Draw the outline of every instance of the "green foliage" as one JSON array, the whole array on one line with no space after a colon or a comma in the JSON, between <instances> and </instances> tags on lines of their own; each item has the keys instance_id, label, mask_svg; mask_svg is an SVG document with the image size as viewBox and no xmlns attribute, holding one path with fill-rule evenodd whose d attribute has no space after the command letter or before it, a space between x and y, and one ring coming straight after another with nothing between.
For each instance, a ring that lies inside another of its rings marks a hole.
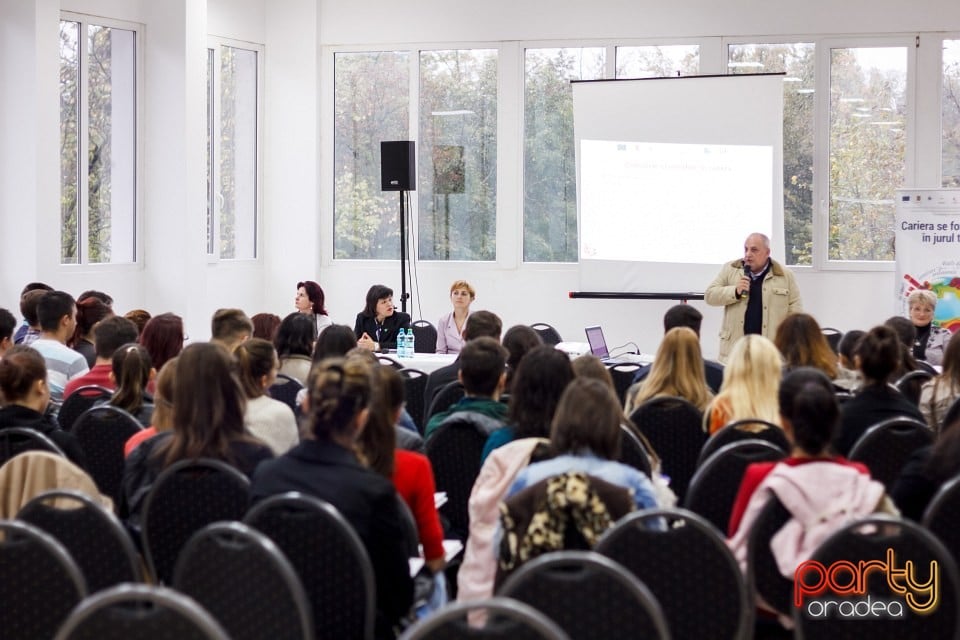
<instances>
[{"instance_id":1,"label":"green foliage","mask_svg":"<svg viewBox=\"0 0 960 640\"><path fill-rule=\"evenodd\" d=\"M945 41L943 60L942 126L943 133L942 162L942 186L947 187L960 187L960 40Z\"/></svg>"}]
</instances>

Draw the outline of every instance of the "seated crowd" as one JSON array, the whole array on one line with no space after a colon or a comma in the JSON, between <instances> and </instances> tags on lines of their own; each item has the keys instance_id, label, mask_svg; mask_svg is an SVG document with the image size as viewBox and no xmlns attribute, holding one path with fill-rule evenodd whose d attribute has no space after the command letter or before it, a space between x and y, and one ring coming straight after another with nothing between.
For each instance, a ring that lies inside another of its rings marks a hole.
<instances>
[{"instance_id":1,"label":"seated crowd","mask_svg":"<svg viewBox=\"0 0 960 640\"><path fill-rule=\"evenodd\" d=\"M652 444L638 410L659 398L681 398L700 417L694 428L704 440L736 421L765 423L743 427L748 436L773 427L791 447L779 461L747 465L728 513L727 544L744 571L751 528L773 495L791 513L772 551L781 567L794 568L810 557L818 544L853 518L879 512L920 520L938 489L960 473L960 342L929 321L930 291L910 296L911 319L895 319L864 331L848 331L832 349L815 318L798 312L783 320L773 340L750 334L735 342L724 367L703 357L700 346L700 313L686 304L670 308L664 319L664 335L652 364L641 368L621 399L605 366L590 354L573 360L523 324L504 330L499 316L489 311L470 311L477 292L460 279L449 290L453 310L440 319L436 351L457 354L451 364L431 372L425 381L422 420L405 410L407 379L372 354L397 346L398 332L411 329L411 317L393 308L392 291L381 284L371 287L353 329L330 320L321 287L311 280L297 283L296 311L285 317L220 308L212 317L210 342L188 341L181 316L137 310L117 316L110 296L93 290L75 298L40 283L30 283L21 296L22 326L9 311L0 308L0 430L24 426L48 437L81 471L91 466L84 448L57 413L72 397L100 387L96 403L120 408L144 428L126 442L123 476L113 509L139 546L146 501L160 474L178 461L206 458L222 461L250 479L249 505L292 490L321 499L337 509L357 534L369 558L375 582L375 637L385 639L445 601L416 593L408 557L419 543L427 577L463 603L489 598L526 561L551 550L592 549L605 530L631 511L676 505L669 477L678 452ZM482 439L466 510L470 530L457 532L436 505L435 491L445 489L434 476L433 445L455 429L473 429ZM909 418L924 425L930 444L915 450L896 481L887 485L872 478L869 463L847 459L871 427L888 418ZM934 372L910 394L894 385L902 375L928 368ZM452 563L446 556L443 539L460 536L465 552ZM645 468L626 463L626 444L640 442ZM295 400L274 396L288 380L301 390ZM776 624L776 614L758 600L760 624Z\"/></svg>"}]
</instances>

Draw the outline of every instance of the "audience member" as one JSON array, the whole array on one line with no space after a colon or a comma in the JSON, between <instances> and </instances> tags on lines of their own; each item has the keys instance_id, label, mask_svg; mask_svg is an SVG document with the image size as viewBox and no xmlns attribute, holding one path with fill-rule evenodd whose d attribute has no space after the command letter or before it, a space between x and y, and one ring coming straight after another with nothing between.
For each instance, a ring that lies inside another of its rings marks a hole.
<instances>
[{"instance_id":1,"label":"audience member","mask_svg":"<svg viewBox=\"0 0 960 640\"><path fill-rule=\"evenodd\" d=\"M509 393L516 370L523 357L532 349L543 344L540 335L528 325L515 325L507 330L503 335L502 345L507 349L508 354L506 364L506 370L505 393Z\"/></svg>"},{"instance_id":2,"label":"audience member","mask_svg":"<svg viewBox=\"0 0 960 640\"><path fill-rule=\"evenodd\" d=\"M373 351L384 351L397 348L397 337L400 329L409 329L411 320L408 314L396 310L392 301L393 290L383 285L378 284L371 287L368 291L364 310L357 314L354 330L358 346Z\"/></svg>"},{"instance_id":3,"label":"audience member","mask_svg":"<svg viewBox=\"0 0 960 640\"><path fill-rule=\"evenodd\" d=\"M93 298L98 300L112 310L112 307L114 302L113 297L106 293L96 290L86 290L79 295L76 300L78 304L88 299Z\"/></svg>"},{"instance_id":4,"label":"audience member","mask_svg":"<svg viewBox=\"0 0 960 640\"><path fill-rule=\"evenodd\" d=\"M677 327L686 327L693 330L699 341L702 319L702 314L695 308L687 304L678 304L669 308L663 318L664 334ZM702 359L705 378L707 383L713 394L718 393L723 382L724 368L720 363L710 360ZM652 363L640 368L634 376L634 384L642 381L652 371Z\"/></svg>"},{"instance_id":5,"label":"audience member","mask_svg":"<svg viewBox=\"0 0 960 640\"><path fill-rule=\"evenodd\" d=\"M318 282L308 281L297 282L297 292L295 300L295 305L297 312L305 315L311 319L314 330L314 337L318 336L329 326L334 324L325 307L325 295Z\"/></svg>"},{"instance_id":6,"label":"audience member","mask_svg":"<svg viewBox=\"0 0 960 640\"><path fill-rule=\"evenodd\" d=\"M239 380L247 400L244 415L244 424L249 432L267 444L276 456L285 453L299 442L299 432L294 414L290 406L269 396L267 391L276 379L279 363L276 351L270 342L257 338L251 338L238 345L234 352L238 365Z\"/></svg>"},{"instance_id":7,"label":"audience member","mask_svg":"<svg viewBox=\"0 0 960 640\"><path fill-rule=\"evenodd\" d=\"M138 336L142 333L146 325L151 318L151 314L143 309L135 309L127 312L124 317L132 321L136 326L138 330Z\"/></svg>"},{"instance_id":8,"label":"audience member","mask_svg":"<svg viewBox=\"0 0 960 640\"><path fill-rule=\"evenodd\" d=\"M251 337L253 330L253 324L247 315L240 309L231 308L227 309L219 309L214 313L211 323L211 342L225 348L229 353L233 353L237 346Z\"/></svg>"},{"instance_id":9,"label":"audience member","mask_svg":"<svg viewBox=\"0 0 960 640\"><path fill-rule=\"evenodd\" d=\"M777 330L774 343L783 357L786 371L801 367L813 367L822 371L831 381L837 378L837 356L830 347L821 328L813 316L805 313L795 313L787 316Z\"/></svg>"},{"instance_id":10,"label":"audience member","mask_svg":"<svg viewBox=\"0 0 960 640\"><path fill-rule=\"evenodd\" d=\"M469 315L464 332L464 338L466 342L481 337L490 337L499 342L501 336L502 322L496 314L488 311L477 311ZM424 408L430 410L433 399L437 392L446 385L458 379L458 373L460 369L460 355L453 363L437 369L429 374L424 393Z\"/></svg>"},{"instance_id":11,"label":"audience member","mask_svg":"<svg viewBox=\"0 0 960 640\"><path fill-rule=\"evenodd\" d=\"M923 416L915 405L888 383L891 377L898 369L905 352L901 342L894 330L884 324L873 328L858 341L855 351L855 359L864 381L854 397L844 402L841 408L841 425L833 445L837 453L846 456L860 437L872 426L886 419L896 417L909 417L923 422Z\"/></svg>"},{"instance_id":12,"label":"audience member","mask_svg":"<svg viewBox=\"0 0 960 640\"><path fill-rule=\"evenodd\" d=\"M929 426L935 433L939 433L944 419L950 406L960 398L960 340L956 341L948 342L942 361L942 373L923 384L920 395L919 408Z\"/></svg>"},{"instance_id":13,"label":"audience member","mask_svg":"<svg viewBox=\"0 0 960 640\"><path fill-rule=\"evenodd\" d=\"M574 378L573 369L568 356L550 345L542 345L531 350L521 362L516 375L509 405L508 425L492 433L486 442L482 455L482 461L494 450L513 440L536 437L547 437L560 398L565 388Z\"/></svg>"},{"instance_id":14,"label":"audience member","mask_svg":"<svg viewBox=\"0 0 960 640\"><path fill-rule=\"evenodd\" d=\"M647 377L628 391L625 411L629 416L643 403L654 398L664 396L681 397L697 407L702 413L714 398L706 382L699 338L693 330L686 327L676 327L667 331L659 347Z\"/></svg>"},{"instance_id":15,"label":"audience member","mask_svg":"<svg viewBox=\"0 0 960 640\"><path fill-rule=\"evenodd\" d=\"M48 373L48 381L52 402L59 406L63 400L63 393L67 382L86 373L89 369L85 357L66 346L66 341L73 335L76 325L76 306L73 298L68 293L56 291L45 293L37 305L38 316L42 335L30 345L37 350L46 362Z\"/></svg>"},{"instance_id":16,"label":"audience member","mask_svg":"<svg viewBox=\"0 0 960 640\"><path fill-rule=\"evenodd\" d=\"M851 330L844 333L838 345L838 373L834 381L835 386L846 391L853 392L862 385L862 377L855 363L854 354L857 342L866 334L861 330Z\"/></svg>"},{"instance_id":17,"label":"audience member","mask_svg":"<svg viewBox=\"0 0 960 640\"><path fill-rule=\"evenodd\" d=\"M312 361L314 365L327 358L344 356L352 349L357 348L357 339L352 329L346 325L334 324L329 327L317 338L312 357Z\"/></svg>"},{"instance_id":18,"label":"audience member","mask_svg":"<svg viewBox=\"0 0 960 640\"><path fill-rule=\"evenodd\" d=\"M147 349L156 368L161 369L167 361L179 355L182 350L185 339L183 320L180 316L172 313L163 313L152 318L147 322L140 335L139 342Z\"/></svg>"},{"instance_id":19,"label":"audience member","mask_svg":"<svg viewBox=\"0 0 960 640\"><path fill-rule=\"evenodd\" d=\"M156 379L156 390L154 396L155 407L152 418L152 425L142 430L128 439L124 447L124 456L128 457L133 450L141 443L160 433L171 431L173 427L173 418L174 384L178 357L174 357L168 361L160 371Z\"/></svg>"},{"instance_id":20,"label":"audience member","mask_svg":"<svg viewBox=\"0 0 960 640\"><path fill-rule=\"evenodd\" d=\"M87 373L68 382L64 390L64 400L82 386L99 386L107 389L114 390L116 385L112 376L113 365L112 360L115 352L121 346L137 340L137 331L135 325L129 320L123 317L111 316L98 323L94 330L94 339L97 357L93 367Z\"/></svg>"},{"instance_id":21,"label":"audience member","mask_svg":"<svg viewBox=\"0 0 960 640\"><path fill-rule=\"evenodd\" d=\"M0 360L3 356L14 344L13 335L17 325L16 319L11 312L6 309L0 308Z\"/></svg>"},{"instance_id":22,"label":"audience member","mask_svg":"<svg viewBox=\"0 0 960 640\"><path fill-rule=\"evenodd\" d=\"M289 376L305 385L312 363L312 356L317 339L314 325L306 314L291 313L283 319L275 336L273 343L276 348L280 361L279 373ZM355 343L351 332L351 340Z\"/></svg>"},{"instance_id":23,"label":"audience member","mask_svg":"<svg viewBox=\"0 0 960 640\"><path fill-rule=\"evenodd\" d=\"M19 427L32 429L46 436L64 452L70 460L82 468L86 466L86 459L83 451L73 435L60 429L53 418L45 413L50 399L50 389L47 383L48 372L46 363L41 355L30 346L16 345L9 350L0 362L0 391L5 403L0 410L0 429Z\"/></svg>"},{"instance_id":24,"label":"audience member","mask_svg":"<svg viewBox=\"0 0 960 640\"><path fill-rule=\"evenodd\" d=\"M24 318L23 322L18 328L14 336L14 344L28 344L38 337L40 332L37 318L36 317L36 304L43 293L55 290L51 286L40 282L31 282L24 286L21 292L20 305L21 314ZM41 292L30 297L34 300L30 306L30 316L24 308L27 294L32 291ZM27 341L27 335L31 337Z\"/></svg>"},{"instance_id":25,"label":"audience member","mask_svg":"<svg viewBox=\"0 0 960 640\"><path fill-rule=\"evenodd\" d=\"M936 443L915 450L907 462L891 490L891 496L904 517L917 521L921 521L926 510L934 496L941 486L960 474L960 418L944 425Z\"/></svg>"},{"instance_id":26,"label":"audience member","mask_svg":"<svg viewBox=\"0 0 960 640\"><path fill-rule=\"evenodd\" d=\"M275 314L269 313L257 313L251 319L253 326L253 332L252 337L263 339L273 343L281 323L281 318Z\"/></svg>"},{"instance_id":27,"label":"audience member","mask_svg":"<svg viewBox=\"0 0 960 640\"><path fill-rule=\"evenodd\" d=\"M426 426L424 435L427 440L449 419L468 420L477 426L484 433L491 434L504 425L508 407L499 401L499 397L502 392L505 379L505 370L506 350L493 338L481 337L469 340L460 353L461 366L458 376L464 387L465 396L454 405L430 418Z\"/></svg>"},{"instance_id":28,"label":"audience member","mask_svg":"<svg viewBox=\"0 0 960 640\"><path fill-rule=\"evenodd\" d=\"M909 319L899 316L894 316L887 319L883 324L893 330L900 341L902 352L899 367L890 378L893 383L908 373L920 369L936 374L936 370L928 363L919 363L913 355L913 346L916 340L916 328ZM919 384L916 390L919 391Z\"/></svg>"},{"instance_id":29,"label":"audience member","mask_svg":"<svg viewBox=\"0 0 960 640\"><path fill-rule=\"evenodd\" d=\"M450 286L450 299L453 306L453 310L439 318L437 326L437 334L436 353L448 354L457 353L462 349L464 342L463 334L470 311L470 306L475 299L476 295L475 289L465 280L457 280Z\"/></svg>"},{"instance_id":30,"label":"audience member","mask_svg":"<svg viewBox=\"0 0 960 640\"><path fill-rule=\"evenodd\" d=\"M933 365L941 365L952 334L948 329L941 327L933 321L938 300L937 294L930 290L924 289L918 289L911 292L908 299L909 318L915 328L916 337L912 347L912 356L918 360L923 360Z\"/></svg>"},{"instance_id":31,"label":"audience member","mask_svg":"<svg viewBox=\"0 0 960 640\"><path fill-rule=\"evenodd\" d=\"M755 418L779 425L779 412L777 397L782 371L782 359L780 353L770 340L760 335L748 334L734 344L725 368L723 386L703 416L706 429L711 435L730 422L743 419Z\"/></svg>"},{"instance_id":32,"label":"audience member","mask_svg":"<svg viewBox=\"0 0 960 640\"><path fill-rule=\"evenodd\" d=\"M108 403L126 411L132 415L145 427L151 425L154 408L153 399L147 392L147 385L152 379L155 373L149 353L142 345L131 342L116 349L112 359L112 377L117 389Z\"/></svg>"},{"instance_id":33,"label":"audience member","mask_svg":"<svg viewBox=\"0 0 960 640\"><path fill-rule=\"evenodd\" d=\"M83 300L77 302L77 321L74 333L68 341L67 345L85 357L89 367L93 367L96 360L96 350L94 344L94 326L105 318L113 315L112 309L97 297L89 296Z\"/></svg>"},{"instance_id":34,"label":"audience member","mask_svg":"<svg viewBox=\"0 0 960 640\"><path fill-rule=\"evenodd\" d=\"M362 465L354 452L357 439L367 420L372 386L370 367L360 358L324 360L311 371L305 410L310 422L309 431L301 443L278 459L262 463L254 475L251 487L251 502L256 503L272 495L295 491L318 497L335 506L351 525L366 548L374 573L376 588L376 638L393 637L392 628L409 612L413 594L400 509L395 489L389 480Z\"/></svg>"}]
</instances>

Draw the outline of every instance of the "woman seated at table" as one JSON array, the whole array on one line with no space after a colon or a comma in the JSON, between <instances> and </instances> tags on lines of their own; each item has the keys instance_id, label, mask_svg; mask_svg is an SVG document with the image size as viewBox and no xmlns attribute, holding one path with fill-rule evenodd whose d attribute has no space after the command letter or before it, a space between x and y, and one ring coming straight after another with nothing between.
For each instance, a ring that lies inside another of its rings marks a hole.
<instances>
[{"instance_id":1,"label":"woman seated at table","mask_svg":"<svg viewBox=\"0 0 960 640\"><path fill-rule=\"evenodd\" d=\"M470 306L476 296L474 288L464 280L457 280L450 286L450 297L453 307L452 311L440 317L437 327L437 334L436 353L459 353L463 345L463 331L470 312Z\"/></svg>"},{"instance_id":2,"label":"woman seated at table","mask_svg":"<svg viewBox=\"0 0 960 640\"><path fill-rule=\"evenodd\" d=\"M377 284L372 286L367 292L365 309L357 315L354 330L358 346L373 351L383 351L397 348L397 338L399 329L410 329L410 316L395 309L392 298L393 290L384 285Z\"/></svg>"}]
</instances>

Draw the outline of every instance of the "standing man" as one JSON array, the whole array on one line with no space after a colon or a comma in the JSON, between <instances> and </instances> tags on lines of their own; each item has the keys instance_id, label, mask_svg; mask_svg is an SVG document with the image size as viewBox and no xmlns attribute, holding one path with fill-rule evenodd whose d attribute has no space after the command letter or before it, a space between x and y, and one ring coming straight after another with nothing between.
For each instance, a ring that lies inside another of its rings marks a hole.
<instances>
[{"instance_id":1,"label":"standing man","mask_svg":"<svg viewBox=\"0 0 960 640\"><path fill-rule=\"evenodd\" d=\"M768 236L760 233L753 233L745 240L744 257L725 264L705 292L705 301L712 306L724 306L724 316L720 334L719 361L725 363L734 342L745 334L760 334L772 340L779 325L788 314L802 311L799 288L791 271L770 258L770 245Z\"/></svg>"}]
</instances>

